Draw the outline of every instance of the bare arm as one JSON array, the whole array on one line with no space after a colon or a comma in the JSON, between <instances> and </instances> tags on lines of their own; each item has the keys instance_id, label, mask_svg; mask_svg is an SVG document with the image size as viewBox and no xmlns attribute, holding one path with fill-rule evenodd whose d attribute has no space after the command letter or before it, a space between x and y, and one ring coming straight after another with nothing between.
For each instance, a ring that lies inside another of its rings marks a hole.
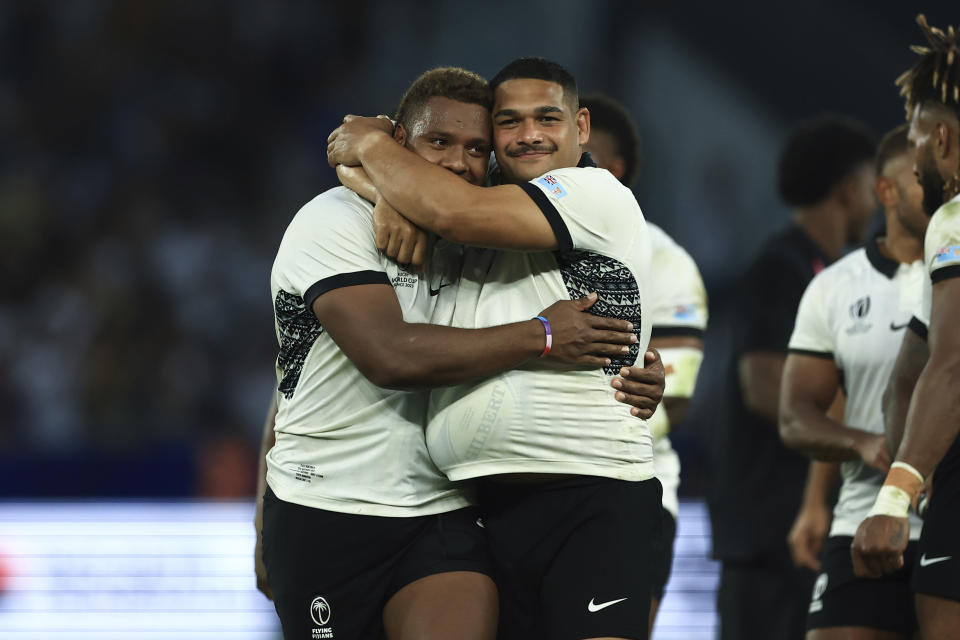
<instances>
[{"instance_id":1,"label":"bare arm","mask_svg":"<svg viewBox=\"0 0 960 640\"><path fill-rule=\"evenodd\" d=\"M483 329L461 329L443 326L405 322L394 291L389 285L371 284L339 288L320 295L313 303L314 312L326 331L365 377L378 386L401 389L428 388L451 385L514 368L540 354L545 346L545 327L536 319ZM558 301L542 313L551 323L554 344L550 357L566 363L597 367L609 363L608 355L618 355L637 338L629 332L630 322L583 313L595 301L596 295L575 301ZM612 341L608 344L599 344L598 339Z\"/></svg>"},{"instance_id":2,"label":"bare arm","mask_svg":"<svg viewBox=\"0 0 960 640\"><path fill-rule=\"evenodd\" d=\"M791 353L787 356L783 374L780 408L779 433L786 447L798 450L816 460L830 462L861 458L867 463L886 472L890 462L883 436L847 426L842 423L842 414L839 419L828 416L828 410L840 391L839 373L833 359L795 353Z\"/></svg>"},{"instance_id":3,"label":"bare arm","mask_svg":"<svg viewBox=\"0 0 960 640\"><path fill-rule=\"evenodd\" d=\"M740 356L738 363L738 371L743 401L746 407L751 411L776 424L778 419L779 395L785 359L783 353L768 351L750 351Z\"/></svg>"},{"instance_id":4,"label":"bare arm","mask_svg":"<svg viewBox=\"0 0 960 640\"><path fill-rule=\"evenodd\" d=\"M907 328L895 364L883 396L883 411L885 431L888 450L892 452L898 451L902 440L909 406L917 381L929 358L929 351L926 341L910 329Z\"/></svg>"},{"instance_id":5,"label":"bare arm","mask_svg":"<svg viewBox=\"0 0 960 640\"><path fill-rule=\"evenodd\" d=\"M549 223L537 205L518 185L506 185L486 188L471 185L444 168L429 162L397 144L389 134L382 119L348 117L343 125L331 135L328 147L328 159L331 165L361 163L383 197L414 224L451 241L485 247L531 251L553 250L559 247L557 239Z\"/></svg>"},{"instance_id":6,"label":"bare arm","mask_svg":"<svg viewBox=\"0 0 960 640\"><path fill-rule=\"evenodd\" d=\"M262 550L263 498L266 488L266 455L275 443L275 433L274 429L277 410L276 392L273 392L265 421L258 461L257 480L257 491L255 505L255 515L254 524L256 533L255 554L255 572L258 590L262 592L268 599L273 600L272 591L267 580L266 568L263 563Z\"/></svg>"},{"instance_id":7,"label":"bare arm","mask_svg":"<svg viewBox=\"0 0 960 640\"><path fill-rule=\"evenodd\" d=\"M829 530L831 520L830 507L828 498L839 477L839 465L835 463L811 461L806 482L802 504L795 521L788 535L788 544L795 565L808 568L814 571L820 571L821 565L818 556Z\"/></svg>"},{"instance_id":8,"label":"bare arm","mask_svg":"<svg viewBox=\"0 0 960 640\"><path fill-rule=\"evenodd\" d=\"M933 284L931 314L928 338L930 358L918 379L907 416L905 431L896 459L911 465L928 478L960 432L960 377L960 331L957 331L956 320L960 311L960 278L951 278Z\"/></svg>"}]
</instances>

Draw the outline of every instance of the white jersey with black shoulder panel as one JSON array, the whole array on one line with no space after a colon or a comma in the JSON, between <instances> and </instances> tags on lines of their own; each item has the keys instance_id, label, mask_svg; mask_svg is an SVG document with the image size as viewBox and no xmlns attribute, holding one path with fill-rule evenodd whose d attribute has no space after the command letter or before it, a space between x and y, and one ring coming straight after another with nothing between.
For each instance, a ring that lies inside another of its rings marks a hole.
<instances>
[{"instance_id":1,"label":"white jersey with black shoulder panel","mask_svg":"<svg viewBox=\"0 0 960 640\"><path fill-rule=\"evenodd\" d=\"M830 359L839 371L846 398L844 425L877 434L884 433L882 399L906 328L919 298L924 275L922 261L901 264L881 254L874 238L866 247L854 251L821 272L811 281L800 303L794 331L789 342L790 352ZM853 536L873 504L886 475L858 460L841 462L842 483L829 536ZM911 513L911 539L917 539L920 533L921 521Z\"/></svg>"},{"instance_id":2,"label":"white jersey with black shoulder panel","mask_svg":"<svg viewBox=\"0 0 960 640\"><path fill-rule=\"evenodd\" d=\"M648 425L630 414L628 406L616 401L610 379L623 366L641 360L648 343L651 326L646 307L649 294L650 243L645 222L633 194L605 170L587 166L558 169L520 186L542 210L558 239L559 251L530 253L468 249L456 304L455 327L480 328L530 319L557 300L576 298L596 290L600 297L591 312L632 320L639 340L626 355L604 369L573 369L542 360L477 382L432 392L427 438L430 454L439 467L453 480L509 473L548 473L590 475L640 481L653 476L652 449Z\"/></svg>"},{"instance_id":3,"label":"white jersey with black shoulder panel","mask_svg":"<svg viewBox=\"0 0 960 640\"><path fill-rule=\"evenodd\" d=\"M270 278L280 352L277 360L278 394L276 444L267 454L267 482L278 497L286 501L336 512L394 517L408 517L449 511L468 505L468 498L436 468L428 454L424 437L427 393L382 389L365 378L334 342L311 310L315 298L336 288L367 284L392 285L406 321L450 324L463 255L460 246L439 241L425 275L415 274L400 267L377 250L372 223L372 204L342 186L318 195L296 214L283 236ZM372 334L370 340L390 340L390 336Z\"/></svg>"}]
</instances>

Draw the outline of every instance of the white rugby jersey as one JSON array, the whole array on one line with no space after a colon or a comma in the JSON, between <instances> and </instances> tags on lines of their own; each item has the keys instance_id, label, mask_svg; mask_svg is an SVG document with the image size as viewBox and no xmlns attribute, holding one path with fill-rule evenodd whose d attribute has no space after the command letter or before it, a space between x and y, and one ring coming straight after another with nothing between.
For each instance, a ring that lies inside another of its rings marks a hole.
<instances>
[{"instance_id":1,"label":"white rugby jersey","mask_svg":"<svg viewBox=\"0 0 960 640\"><path fill-rule=\"evenodd\" d=\"M922 299L915 317L920 326L914 325L918 333L926 339L926 331L921 330L929 327L932 302L932 284L945 279L960 276L960 194L937 209L928 226L924 241L925 264L929 277L924 278Z\"/></svg>"},{"instance_id":2,"label":"white rugby jersey","mask_svg":"<svg viewBox=\"0 0 960 640\"><path fill-rule=\"evenodd\" d=\"M708 315L707 295L699 270L690 254L658 226L648 221L647 226L651 242L651 294L650 311L647 315L652 326L652 338L676 336L693 336L702 338L706 327ZM663 506L676 518L678 510L678 489L680 478L680 460L668 437L664 437L653 444L655 474L663 486Z\"/></svg>"},{"instance_id":3,"label":"white rugby jersey","mask_svg":"<svg viewBox=\"0 0 960 640\"><path fill-rule=\"evenodd\" d=\"M280 352L277 360L278 412L276 419L276 443L267 456L267 482L280 499L306 506L345 513L405 517L450 511L469 504L467 498L431 463L424 437L427 393L384 390L366 379L326 333L312 310L312 302L323 293L339 287L379 283L393 285L406 321L450 324L461 263L460 245L438 242L426 276L406 271L377 251L372 223L372 204L342 186L318 195L296 214L284 235L272 270L271 287ZM373 335L370 340L389 340L391 336Z\"/></svg>"},{"instance_id":4,"label":"white rugby jersey","mask_svg":"<svg viewBox=\"0 0 960 640\"><path fill-rule=\"evenodd\" d=\"M432 391L426 440L433 460L453 480L507 473L562 473L640 480L653 477L651 437L646 423L631 415L628 406L616 401L609 379L624 365L640 361L648 343L651 324L645 314L650 258L650 244L644 219L632 193L605 170L588 167L574 167L555 170L521 186L543 212L557 236L559 251L530 253L468 249L456 304L455 327L478 328L531 319L558 299L571 299L596 290L600 297L591 312L632 320L639 339L628 354L605 369L573 369L542 360L474 383Z\"/></svg>"},{"instance_id":5,"label":"white rugby jersey","mask_svg":"<svg viewBox=\"0 0 960 640\"><path fill-rule=\"evenodd\" d=\"M795 328L789 343L790 352L832 359L836 365L847 397L844 418L844 425L878 434L884 433L882 397L924 279L923 264L918 260L911 264L902 264L881 255L875 238L865 246L849 254L815 276L805 292L799 306ZM829 536L852 536L873 505L886 474L866 465L861 459L841 463L842 484ZM910 539L919 538L921 521L911 512Z\"/></svg>"}]
</instances>

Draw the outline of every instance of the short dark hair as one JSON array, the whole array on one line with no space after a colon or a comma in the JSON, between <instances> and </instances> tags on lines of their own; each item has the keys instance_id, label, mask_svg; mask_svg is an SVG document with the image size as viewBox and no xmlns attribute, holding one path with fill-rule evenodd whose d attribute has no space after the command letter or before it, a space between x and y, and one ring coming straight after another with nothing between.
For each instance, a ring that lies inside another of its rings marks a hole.
<instances>
[{"instance_id":1,"label":"short dark hair","mask_svg":"<svg viewBox=\"0 0 960 640\"><path fill-rule=\"evenodd\" d=\"M484 78L473 72L457 67L440 67L425 72L413 81L401 99L395 113L395 120L409 129L412 121L429 100L434 97L442 97L457 101L481 106L489 110L492 106L492 92L489 84Z\"/></svg>"},{"instance_id":2,"label":"short dark hair","mask_svg":"<svg viewBox=\"0 0 960 640\"><path fill-rule=\"evenodd\" d=\"M609 96L598 94L584 95L580 100L580 106L588 109L590 113L591 131L601 130L611 134L616 145L616 153L624 160L625 170L621 182L628 187L632 186L638 175L642 159L641 148L641 141L633 121L624 105Z\"/></svg>"},{"instance_id":3,"label":"short dark hair","mask_svg":"<svg viewBox=\"0 0 960 640\"><path fill-rule=\"evenodd\" d=\"M573 97L575 105L579 106L578 88L574 76L560 64L540 57L521 57L507 64L496 74L490 82L491 91L495 91L503 82L514 79L539 79L559 84L563 89L565 97Z\"/></svg>"},{"instance_id":4,"label":"short dark hair","mask_svg":"<svg viewBox=\"0 0 960 640\"><path fill-rule=\"evenodd\" d=\"M875 168L878 176L882 174L885 167L888 162L896 157L900 156L908 151L908 124L901 124L883 136L877 148Z\"/></svg>"},{"instance_id":5,"label":"short dark hair","mask_svg":"<svg viewBox=\"0 0 960 640\"><path fill-rule=\"evenodd\" d=\"M835 186L848 177L851 172L866 162L874 162L876 147L874 138L862 124L847 118L829 116L803 123L792 131L780 155L778 173L778 187L782 199L790 206L808 206L823 201Z\"/></svg>"}]
</instances>

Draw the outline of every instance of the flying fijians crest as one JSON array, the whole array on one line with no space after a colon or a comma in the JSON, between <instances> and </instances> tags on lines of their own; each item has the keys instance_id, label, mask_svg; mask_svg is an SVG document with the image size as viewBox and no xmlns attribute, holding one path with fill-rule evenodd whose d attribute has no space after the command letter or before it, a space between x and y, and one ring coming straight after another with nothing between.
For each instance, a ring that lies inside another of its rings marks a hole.
<instances>
[{"instance_id":1,"label":"flying fijians crest","mask_svg":"<svg viewBox=\"0 0 960 640\"><path fill-rule=\"evenodd\" d=\"M330 620L332 611L328 602L323 597L319 596L312 600L310 607L310 616L314 623L320 627L312 629L312 640L329 640L334 638L333 629L326 626Z\"/></svg>"}]
</instances>

